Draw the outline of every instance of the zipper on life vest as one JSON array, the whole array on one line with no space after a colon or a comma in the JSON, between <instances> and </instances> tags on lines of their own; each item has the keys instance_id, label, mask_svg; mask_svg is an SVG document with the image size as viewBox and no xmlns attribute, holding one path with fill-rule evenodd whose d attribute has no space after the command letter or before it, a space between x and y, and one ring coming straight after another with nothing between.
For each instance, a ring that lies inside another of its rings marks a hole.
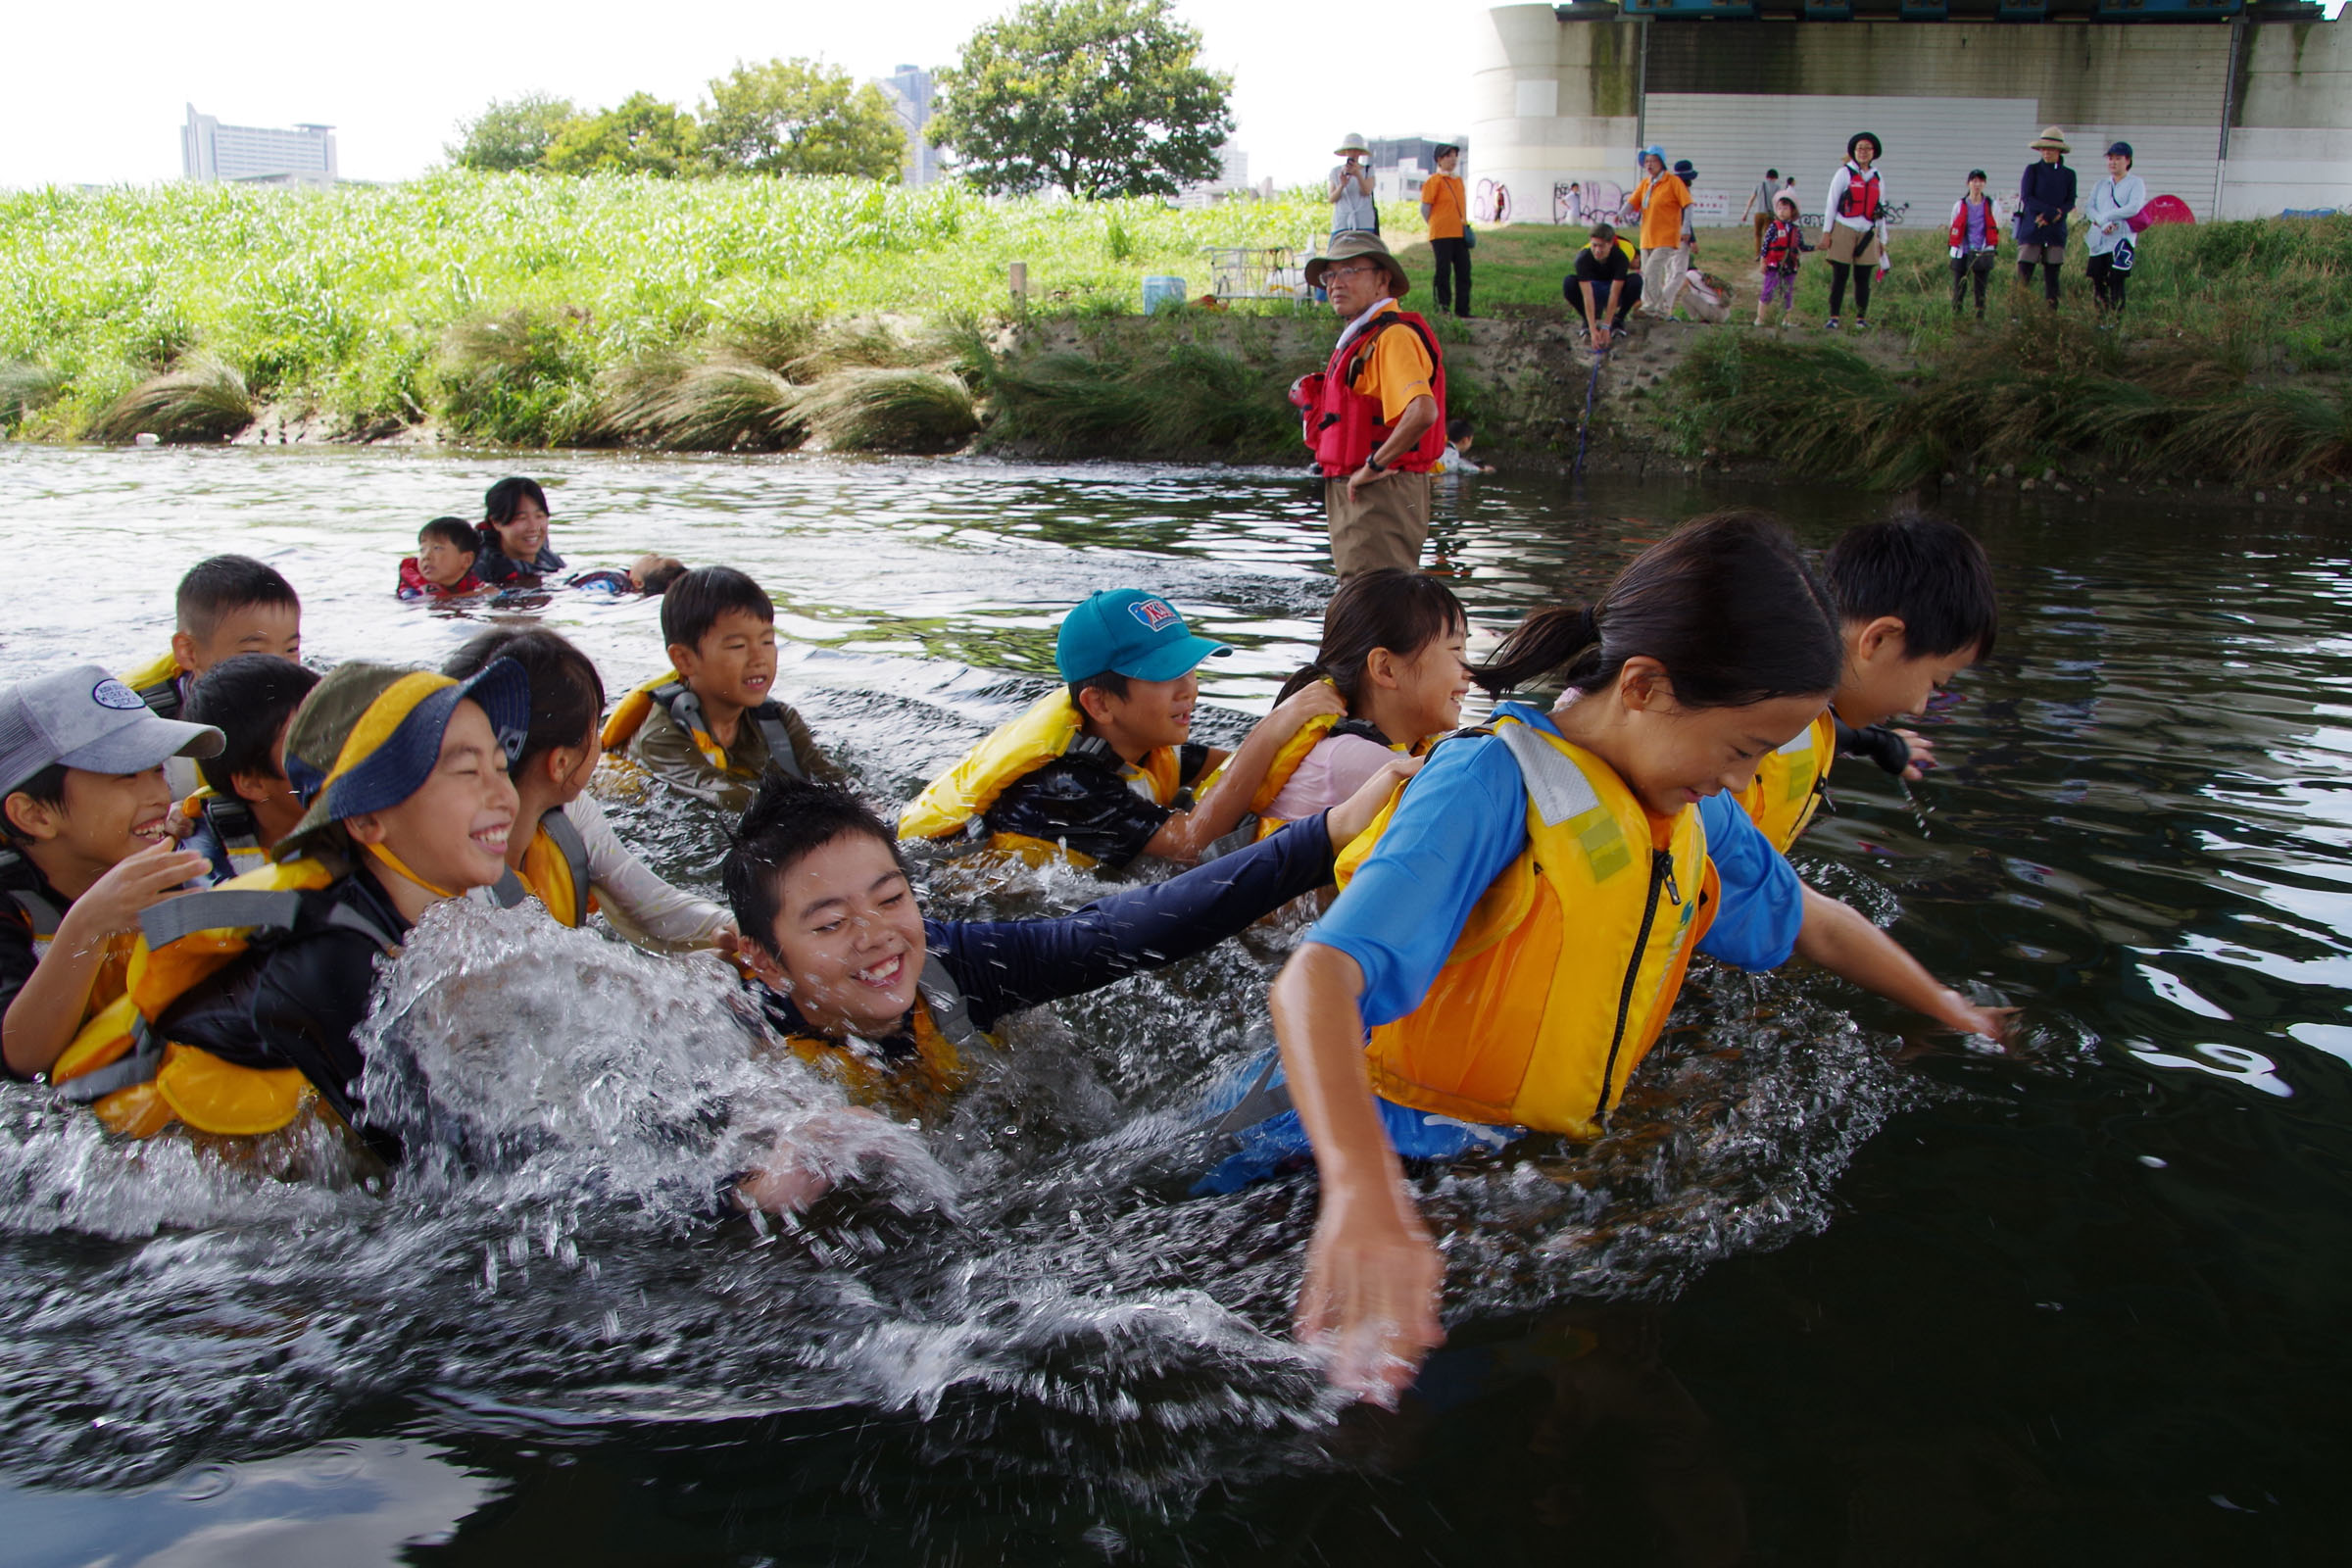
<instances>
[{"instance_id":1,"label":"zipper on life vest","mask_svg":"<svg viewBox=\"0 0 2352 1568\"><path fill-rule=\"evenodd\" d=\"M1651 872L1644 910L1623 982L1613 1034L1594 1114L1595 1122L1605 1116L1610 1097L1610 1086L1620 1052L1639 972L1655 920L1662 891L1677 907L1683 901L1674 873L1672 853L1665 849L1653 850Z\"/></svg>"}]
</instances>

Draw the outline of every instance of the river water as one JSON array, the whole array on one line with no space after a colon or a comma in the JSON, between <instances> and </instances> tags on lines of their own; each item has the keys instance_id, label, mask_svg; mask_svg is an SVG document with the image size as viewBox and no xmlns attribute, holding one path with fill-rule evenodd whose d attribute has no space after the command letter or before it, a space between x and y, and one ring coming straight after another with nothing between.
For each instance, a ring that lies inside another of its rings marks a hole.
<instances>
[{"instance_id":1,"label":"river water","mask_svg":"<svg viewBox=\"0 0 2352 1568\"><path fill-rule=\"evenodd\" d=\"M1976 1053L1820 974L1697 972L1674 1029L1598 1146L1530 1143L1422 1179L1423 1206L1449 1238L1448 1343L1397 1414L1338 1408L1282 1331L1313 1200L1306 1179L1205 1201L1185 1194L1210 1153L1185 1110L1256 1046L1282 929L1025 1019L944 1125L873 1132L838 1155L849 1192L791 1227L712 1218L707 1196L739 1156L730 1122L827 1117L823 1086L750 1063L714 964L651 958L522 910L431 918L388 977L370 1100L432 1121L458 1153L420 1160L387 1188L280 1180L318 1151L225 1166L170 1142L124 1150L25 1088L0 1092L0 1555L13 1563L1785 1562L2303 1561L2340 1552L2352 1124L2352 600L2340 514L2008 499L1959 504L1995 557L2005 607L2001 647L1924 720L1945 765L1910 789L1848 762L1799 869L1883 919L1940 975L2026 1009L2015 1054ZM1059 612L1094 588L1150 585L1241 652L1205 669L1204 727L1235 733L1310 647L1328 586L1312 494L1272 469L535 456L575 566L658 551L748 568L774 593L789 644L778 685L875 798L894 804L1043 686ZM508 464L431 454L0 450L0 499L20 586L0 637L0 679L89 658L122 669L162 648L177 574L219 549L270 558L303 592L311 655L436 662L486 618L535 614L586 646L617 689L661 658L653 606L565 595L466 615L395 604L392 568L426 516L463 513ZM1482 629L1590 589L1680 516L1739 499L1780 504L1810 544L1873 514L1868 497L1485 478L1448 494L1434 543ZM709 887L723 826L703 808L606 784L620 826L674 879ZM928 903L945 914L1074 908L1095 885L1068 871L996 881L935 866Z\"/></svg>"}]
</instances>

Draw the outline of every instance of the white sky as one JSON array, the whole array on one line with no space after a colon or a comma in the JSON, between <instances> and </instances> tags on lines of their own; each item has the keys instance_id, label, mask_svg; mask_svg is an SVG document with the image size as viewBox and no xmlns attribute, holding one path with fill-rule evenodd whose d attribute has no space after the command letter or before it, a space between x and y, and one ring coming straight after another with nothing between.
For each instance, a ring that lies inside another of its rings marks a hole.
<instances>
[{"instance_id":1,"label":"white sky","mask_svg":"<svg viewBox=\"0 0 2352 1568\"><path fill-rule=\"evenodd\" d=\"M313 122L335 124L340 171L346 178L400 180L439 161L457 122L492 100L540 89L601 108L640 88L690 107L737 59L816 56L866 78L905 65L945 66L976 24L1012 8L1010 0L695 0L674 9L600 0L526 5L517 0L412 0L400 6L309 5L242 10L145 0L118 0L90 17L60 5L23 5L9 21L10 79L0 98L0 187L177 178L186 103L228 123L273 126ZM1178 14L1202 32L1208 63L1235 75L1236 142L1250 155L1250 176L1288 184L1321 177L1341 135L1466 134L1472 55L1462 23L1479 18L1488 0L1178 0Z\"/></svg>"}]
</instances>

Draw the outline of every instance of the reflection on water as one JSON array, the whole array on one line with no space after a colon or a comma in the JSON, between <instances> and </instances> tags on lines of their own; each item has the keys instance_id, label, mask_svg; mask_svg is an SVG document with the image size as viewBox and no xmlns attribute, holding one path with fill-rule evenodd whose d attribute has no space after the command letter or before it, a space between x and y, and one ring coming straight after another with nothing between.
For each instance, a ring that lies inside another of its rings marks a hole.
<instances>
[{"instance_id":1,"label":"reflection on water","mask_svg":"<svg viewBox=\"0 0 2352 1568\"><path fill-rule=\"evenodd\" d=\"M1024 1019L944 1126L879 1130L841 1154L854 1194L768 1232L719 1217L713 1197L758 1142L838 1106L829 1085L745 1053L746 1029L712 964L656 960L522 911L448 910L427 921L384 989L370 1095L435 1151L384 1189L273 1180L330 1157L308 1146L226 1166L172 1143L123 1150L22 1089L0 1091L0 1451L17 1483L0 1515L77 1562L91 1519L192 1555L334 1514L363 1561L440 1532L440 1556L825 1560L1547 1560L1567 1543L1614 1561L1975 1561L2145 1553L2237 1561L2333 1538L2346 1200L2352 626L2341 543L2312 525L2078 507L1971 516L1996 558L2008 615L2000 652L1925 719L1945 765L1911 788L1845 766L1799 866L1884 921L1948 978L2027 1006L2031 1048L2015 1059L1970 1054L1823 976L1701 974L1608 1137L1587 1149L1542 1140L1420 1179L1424 1208L1448 1236L1452 1341L1398 1417L1342 1416L1282 1330L1313 1198L1304 1180L1201 1202L1183 1196L1210 1151L1184 1111L1255 1047L1280 929ZM1206 728L1235 734L1310 647L1324 597L1318 502L1296 475L1266 470L594 458L544 460L564 554L585 565L656 551L751 569L795 638L778 684L873 796L895 803L1042 687L1060 611L1098 587L1151 585L1240 653L1207 668ZM505 466L417 455L0 450L0 491L25 583L0 634L0 678L88 657L122 667L161 646L178 572L222 547L271 558L302 589L313 653L437 662L484 617L394 605L391 568L426 516L462 511ZM1485 480L1451 493L1436 547L1486 631L1553 597L1588 592L1676 519L1721 496ZM709 888L722 842L714 814L605 780L620 829L678 880ZM537 612L631 684L661 656L652 605L555 595ZM1075 907L1097 884L1062 869L1003 881L923 865L934 910L968 916ZM200 1461L232 1467L237 1513L194 1514L165 1479ZM319 1443L362 1456L368 1486L323 1505L299 1491ZM1807 495L1798 527L1818 544L1868 504Z\"/></svg>"}]
</instances>

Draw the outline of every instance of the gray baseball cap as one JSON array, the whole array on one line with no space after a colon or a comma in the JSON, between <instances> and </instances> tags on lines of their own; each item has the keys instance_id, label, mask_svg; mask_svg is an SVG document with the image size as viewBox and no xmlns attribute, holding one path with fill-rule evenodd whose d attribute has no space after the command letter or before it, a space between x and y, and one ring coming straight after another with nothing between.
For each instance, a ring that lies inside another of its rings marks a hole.
<instances>
[{"instance_id":1,"label":"gray baseball cap","mask_svg":"<svg viewBox=\"0 0 2352 1568\"><path fill-rule=\"evenodd\" d=\"M153 713L132 689L98 665L86 664L59 673L22 681L0 690L0 792L13 791L37 772L55 763L90 772L123 774L145 771L175 756L206 758L218 755L226 744L221 730L211 726L165 719Z\"/></svg>"}]
</instances>

